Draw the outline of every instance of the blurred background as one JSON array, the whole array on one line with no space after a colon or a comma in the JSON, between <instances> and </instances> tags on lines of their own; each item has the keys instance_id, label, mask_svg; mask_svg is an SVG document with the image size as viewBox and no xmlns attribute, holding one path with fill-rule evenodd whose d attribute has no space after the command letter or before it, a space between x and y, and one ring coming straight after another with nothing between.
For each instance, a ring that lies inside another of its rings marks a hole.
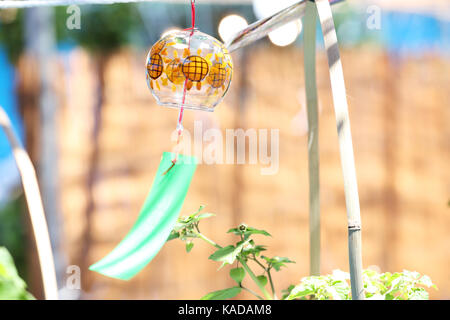
<instances>
[{"instance_id":1,"label":"blurred background","mask_svg":"<svg viewBox=\"0 0 450 320\"><path fill-rule=\"evenodd\" d=\"M176 125L177 110L157 106L145 82L145 59L148 49L165 31L190 27L190 6L187 0L125 4L80 6L80 29L69 28L67 7L0 10L0 104L5 108L36 166L52 240L59 285L63 297L78 299L197 299L209 292L233 285L225 270L217 271L219 264L207 259L214 249L198 242L189 256L181 242L170 241L139 275L127 282L107 278L86 269L113 248L132 226L153 180L162 152L172 150L170 136ZM431 299L450 299L450 124L450 9L448 1L348 1L333 6L348 96L362 217L363 266L385 271L414 270L430 276L440 290L431 292ZM303 65L302 21L297 21L286 28L233 53L234 75L228 95L213 113L185 111L184 127L192 133L194 120L202 121L204 129L256 128L280 130L279 171L274 175L260 175L261 165L200 165L195 174L181 214L193 213L201 204L218 216L202 222L202 232L222 245L236 240L225 231L243 222L269 231L273 237L259 239L269 247L268 254L290 257L296 263L274 275L279 291L297 282L309 272L307 130ZM334 269L348 270L347 225L343 183L327 64L321 36L318 31L317 71L320 113L320 149L322 252L321 274L329 273ZM0 131L0 244L12 253L20 273L36 297L43 298L39 267L20 180L6 137ZM200 30L220 39L240 27L277 11L293 1L253 1L197 0L197 25ZM82 291L68 292L64 289L70 264L81 268Z\"/></svg>"}]
</instances>

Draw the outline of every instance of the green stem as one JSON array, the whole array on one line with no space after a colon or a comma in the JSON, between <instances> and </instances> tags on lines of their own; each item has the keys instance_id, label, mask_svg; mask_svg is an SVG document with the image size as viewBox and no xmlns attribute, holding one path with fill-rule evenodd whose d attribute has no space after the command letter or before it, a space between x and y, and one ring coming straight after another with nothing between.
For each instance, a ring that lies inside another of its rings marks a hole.
<instances>
[{"instance_id":1,"label":"green stem","mask_svg":"<svg viewBox=\"0 0 450 320\"><path fill-rule=\"evenodd\" d=\"M267 271L266 267L259 261L257 259L255 255L253 253L253 257L252 260L253 260L266 271Z\"/></svg>"},{"instance_id":2,"label":"green stem","mask_svg":"<svg viewBox=\"0 0 450 320\"><path fill-rule=\"evenodd\" d=\"M257 294L252 290L248 288L241 286L241 288L247 291L258 298L260 300L264 300L262 297Z\"/></svg>"},{"instance_id":3,"label":"green stem","mask_svg":"<svg viewBox=\"0 0 450 320\"><path fill-rule=\"evenodd\" d=\"M267 300L273 300L273 299L262 284L259 281L255 275L249 267L246 262L241 259L238 256L237 260L238 259L246 271L252 279L257 285Z\"/></svg>"},{"instance_id":4,"label":"green stem","mask_svg":"<svg viewBox=\"0 0 450 320\"><path fill-rule=\"evenodd\" d=\"M273 299L267 291L264 286L262 286L255 275L251 270L245 261L244 261L238 257L237 256L238 261L239 261L250 276L252 279L257 285L267 300L273 300ZM194 232L198 237L206 242L219 249L223 248L222 247L213 241L202 234L203 233Z\"/></svg>"},{"instance_id":5,"label":"green stem","mask_svg":"<svg viewBox=\"0 0 450 320\"><path fill-rule=\"evenodd\" d=\"M195 232L196 235L200 238L206 242L219 249L223 248L222 247L202 234L202 233Z\"/></svg>"},{"instance_id":6,"label":"green stem","mask_svg":"<svg viewBox=\"0 0 450 320\"><path fill-rule=\"evenodd\" d=\"M270 268L268 268L267 271L268 276L270 284L274 299L277 300L279 299L277 298L273 282L272 277L270 272Z\"/></svg>"}]
</instances>

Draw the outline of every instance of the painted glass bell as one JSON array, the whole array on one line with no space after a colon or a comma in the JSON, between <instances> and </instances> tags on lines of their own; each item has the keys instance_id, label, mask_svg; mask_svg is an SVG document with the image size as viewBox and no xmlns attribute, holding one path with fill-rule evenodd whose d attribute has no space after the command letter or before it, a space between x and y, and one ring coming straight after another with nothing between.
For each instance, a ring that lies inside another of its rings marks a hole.
<instances>
[{"instance_id":1,"label":"painted glass bell","mask_svg":"<svg viewBox=\"0 0 450 320\"><path fill-rule=\"evenodd\" d=\"M230 85L232 76L232 60L225 46L218 40L195 29L193 30L177 31L170 33L156 42L149 51L146 62L146 77L148 86L159 105L180 108L183 103L185 109L213 111L215 106L223 99Z\"/></svg>"}]
</instances>

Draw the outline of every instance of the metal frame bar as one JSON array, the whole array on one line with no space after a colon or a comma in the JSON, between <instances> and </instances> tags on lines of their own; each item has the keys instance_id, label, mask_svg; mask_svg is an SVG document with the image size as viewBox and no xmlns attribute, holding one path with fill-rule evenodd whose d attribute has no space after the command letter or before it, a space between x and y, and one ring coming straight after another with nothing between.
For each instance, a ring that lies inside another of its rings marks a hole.
<instances>
[{"instance_id":1,"label":"metal frame bar","mask_svg":"<svg viewBox=\"0 0 450 320\"><path fill-rule=\"evenodd\" d=\"M299 19L304 16L305 13L307 0L302 0L276 13L271 16L257 21L237 33L228 40L225 45L230 52L231 52L250 44L264 37L274 30L289 22ZM330 0L330 4L334 5L344 0ZM267 0L271 2L276 0Z\"/></svg>"}]
</instances>

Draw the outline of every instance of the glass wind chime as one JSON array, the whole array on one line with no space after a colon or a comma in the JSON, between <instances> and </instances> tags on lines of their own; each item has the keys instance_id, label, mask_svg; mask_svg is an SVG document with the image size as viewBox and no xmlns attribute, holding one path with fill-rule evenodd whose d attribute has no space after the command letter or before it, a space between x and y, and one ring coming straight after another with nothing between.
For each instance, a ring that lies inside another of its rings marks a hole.
<instances>
[{"instance_id":1,"label":"glass wind chime","mask_svg":"<svg viewBox=\"0 0 450 320\"><path fill-rule=\"evenodd\" d=\"M212 37L197 30L195 26L195 0L191 0L192 16L192 27L184 30L170 33L156 42L149 51L146 62L146 80L149 88L159 105L170 107L179 108L178 122L176 128L178 133L177 146L180 142L180 138L183 130L182 122L184 109L211 111L219 104L225 95L231 82L233 66L231 58L223 43ZM151 261L165 243L176 222L198 162L195 157L168 152L164 152L151 189L145 201L137 220L131 230L119 244L104 258L91 266L89 269L110 277L126 280L131 279Z\"/></svg>"}]
</instances>

